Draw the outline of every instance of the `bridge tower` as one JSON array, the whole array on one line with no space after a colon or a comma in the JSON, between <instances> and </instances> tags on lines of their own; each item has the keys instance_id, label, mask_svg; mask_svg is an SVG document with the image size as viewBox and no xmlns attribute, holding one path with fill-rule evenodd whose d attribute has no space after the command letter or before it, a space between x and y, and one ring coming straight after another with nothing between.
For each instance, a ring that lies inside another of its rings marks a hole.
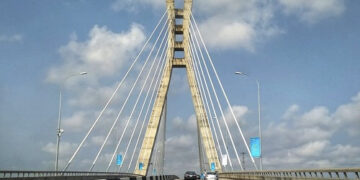
<instances>
[{"instance_id":1,"label":"bridge tower","mask_svg":"<svg viewBox=\"0 0 360 180\"><path fill-rule=\"evenodd\" d=\"M191 9L192 9L192 0L184 0L184 9L175 9L174 4L174 0L166 0L166 3L168 15L168 29L169 33L168 38L168 44L166 64L165 70L162 76L160 87L157 93L157 97L154 104L150 118L137 162L137 165L135 169L135 174L147 175L149 165L154 148L155 141L157 136L160 122L164 109L172 72L172 68L185 68L186 70L189 85L195 110L199 135L201 139L200 143L202 142L206 157L209 163L209 166L214 165L216 171L221 172L221 167L213 138L211 132L204 106L200 96L200 92L197 86L190 52L190 33L189 33ZM183 52L184 57L175 57L175 51ZM176 41L176 35L179 35L183 37L182 41ZM182 24L176 24L176 19L182 19Z\"/></svg>"}]
</instances>

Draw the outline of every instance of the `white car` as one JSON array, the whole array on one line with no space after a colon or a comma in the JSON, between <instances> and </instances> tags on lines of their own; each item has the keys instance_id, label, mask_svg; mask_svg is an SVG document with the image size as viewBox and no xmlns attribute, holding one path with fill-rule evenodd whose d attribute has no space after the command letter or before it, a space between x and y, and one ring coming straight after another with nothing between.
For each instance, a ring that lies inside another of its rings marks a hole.
<instances>
[{"instance_id":1,"label":"white car","mask_svg":"<svg viewBox=\"0 0 360 180\"><path fill-rule=\"evenodd\" d=\"M215 172L207 172L205 176L205 179L208 180L217 180L218 178L217 173Z\"/></svg>"}]
</instances>

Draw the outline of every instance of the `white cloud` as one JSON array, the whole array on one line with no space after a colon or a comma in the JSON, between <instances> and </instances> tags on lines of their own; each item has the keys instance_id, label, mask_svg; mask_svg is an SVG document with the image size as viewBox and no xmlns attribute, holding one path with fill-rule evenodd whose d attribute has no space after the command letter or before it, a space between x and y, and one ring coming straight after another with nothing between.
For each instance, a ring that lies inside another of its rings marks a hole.
<instances>
[{"instance_id":1,"label":"white cloud","mask_svg":"<svg viewBox=\"0 0 360 180\"><path fill-rule=\"evenodd\" d=\"M323 151L325 148L329 143L329 141L323 140L321 141L312 141L308 143L302 145L298 147L297 147L293 150L295 154L296 154L303 157L319 156Z\"/></svg>"},{"instance_id":2,"label":"white cloud","mask_svg":"<svg viewBox=\"0 0 360 180\"><path fill-rule=\"evenodd\" d=\"M329 114L329 110L325 107L314 107L313 109L308 112L307 112L300 117L297 122L299 125L307 127L312 126L317 126L321 125L328 126L333 122L331 122L332 120Z\"/></svg>"},{"instance_id":3,"label":"white cloud","mask_svg":"<svg viewBox=\"0 0 360 180\"><path fill-rule=\"evenodd\" d=\"M99 135L100 136L95 136L91 138L91 142L95 145L100 146L102 145L105 139L105 136Z\"/></svg>"},{"instance_id":4,"label":"white cloud","mask_svg":"<svg viewBox=\"0 0 360 180\"><path fill-rule=\"evenodd\" d=\"M112 157L113 153L106 153L101 155L100 155L98 159L97 164L95 167L95 168L98 167L100 168L100 171L104 169L100 167L102 166L105 167L107 167L107 166L110 161ZM122 151L121 153L123 153Z\"/></svg>"},{"instance_id":5,"label":"white cloud","mask_svg":"<svg viewBox=\"0 0 360 180\"><path fill-rule=\"evenodd\" d=\"M200 28L208 45L213 48L230 49L244 48L250 51L254 51L256 43L283 32L283 31L272 22L276 8L272 2L259 0L224 0L220 1L216 0L208 0L206 1L193 1L194 12L198 12L202 14L202 17L208 17L200 22ZM131 12L139 12L139 7L150 6L156 10L165 6L166 2L162 0L137 0L133 1L127 0L116 0L110 7L115 11L121 11L123 10Z\"/></svg>"},{"instance_id":6,"label":"white cloud","mask_svg":"<svg viewBox=\"0 0 360 180\"><path fill-rule=\"evenodd\" d=\"M351 145L343 145L339 144L335 146L334 145L332 152L328 155L333 156L337 156L337 157L346 155L359 154L360 152L360 147L355 147Z\"/></svg>"},{"instance_id":7,"label":"white cloud","mask_svg":"<svg viewBox=\"0 0 360 180\"><path fill-rule=\"evenodd\" d=\"M354 102L360 102L360 92L358 92L356 96L355 96L350 99Z\"/></svg>"},{"instance_id":8,"label":"white cloud","mask_svg":"<svg viewBox=\"0 0 360 180\"><path fill-rule=\"evenodd\" d=\"M184 135L171 136L173 137L168 137L165 143L165 157L166 159L164 168L166 172L170 172L174 174L180 175L183 174L183 168L178 168L181 167L186 167L186 169L188 169L197 170L199 167L197 139L198 138L193 135L195 134L182 134Z\"/></svg>"},{"instance_id":9,"label":"white cloud","mask_svg":"<svg viewBox=\"0 0 360 180\"><path fill-rule=\"evenodd\" d=\"M175 127L179 130L184 130L190 132L197 132L197 126L196 117L193 113L187 120L185 120L180 117L176 117L172 120ZM233 106L232 107L233 111L238 123L241 125L245 125L246 121L245 117L249 112L248 107L244 106L235 105ZM235 122L229 108L224 111L225 119L229 127L235 125ZM220 118L218 123L222 124L223 122ZM211 123L209 120L209 124L211 128ZM216 125L216 123L214 120L214 124Z\"/></svg>"},{"instance_id":10,"label":"white cloud","mask_svg":"<svg viewBox=\"0 0 360 180\"><path fill-rule=\"evenodd\" d=\"M273 23L273 19L275 8L270 1L252 0L228 0L222 1L210 0L208 1L198 1L194 2L195 12L197 11L207 18L200 22L200 29L210 47L226 49L234 49L243 48L250 51L254 51L256 43L280 33L284 32Z\"/></svg>"},{"instance_id":11,"label":"white cloud","mask_svg":"<svg viewBox=\"0 0 360 180\"><path fill-rule=\"evenodd\" d=\"M248 107L244 106L237 105L233 105L232 108L233 111L236 119L237 121L240 125L244 125L246 124L246 120L245 117L249 112L249 111ZM225 119L227 123L229 126L234 125L235 125L235 122L232 114L229 108L227 108L224 113L225 115Z\"/></svg>"},{"instance_id":12,"label":"white cloud","mask_svg":"<svg viewBox=\"0 0 360 180\"><path fill-rule=\"evenodd\" d=\"M103 86L97 85L99 86L94 86L82 87L76 90L76 92L80 92L82 93L78 93L77 97L68 100L69 104L70 105L74 107L87 107L95 105L105 104L109 98L110 98L115 89L117 84L112 84L114 85L107 86ZM128 89L128 83L124 81L123 88L118 89L118 94L124 94ZM118 101L121 97L119 96L115 96L113 101Z\"/></svg>"},{"instance_id":13,"label":"white cloud","mask_svg":"<svg viewBox=\"0 0 360 180\"><path fill-rule=\"evenodd\" d=\"M188 119L187 122L187 126L190 130L194 130L193 131L197 129L196 126L197 128L197 120L195 115L191 115Z\"/></svg>"},{"instance_id":14,"label":"white cloud","mask_svg":"<svg viewBox=\"0 0 360 180\"><path fill-rule=\"evenodd\" d=\"M254 50L254 43L253 41L255 37L256 32L251 25L244 22L231 22L227 23L223 22L220 18L213 18L201 23L200 27L205 39L209 43L210 47L217 47L225 49L229 48L234 49L239 47L244 48L250 50Z\"/></svg>"},{"instance_id":15,"label":"white cloud","mask_svg":"<svg viewBox=\"0 0 360 180\"><path fill-rule=\"evenodd\" d=\"M89 72L85 77L75 77L68 79L64 85L66 94L71 94L70 98L65 98L72 108L95 108L93 111L99 110L107 101L111 96L118 82L112 84L103 82L104 78L115 77L123 74L124 68L133 59L145 40L145 35L140 25L133 24L128 31L117 33L111 31L106 26L100 27L96 25L91 29L87 40L83 41L78 41L75 34L72 34L68 44L60 48L60 52L63 63L57 66L50 68L46 80L48 82L59 84L63 83L66 76L75 72L80 72L84 71ZM73 132L81 132L90 126L86 125L93 122L98 114L89 111L77 110L71 117L64 117L64 129ZM129 82L125 81L112 102L117 102L128 89ZM127 81L132 81L128 77Z\"/></svg>"},{"instance_id":16,"label":"white cloud","mask_svg":"<svg viewBox=\"0 0 360 180\"><path fill-rule=\"evenodd\" d=\"M76 143L73 143L62 141L60 147L59 151L62 157L68 157L76 149L77 145ZM56 144L51 142L41 147L42 151L55 155L56 153Z\"/></svg>"},{"instance_id":17,"label":"white cloud","mask_svg":"<svg viewBox=\"0 0 360 180\"><path fill-rule=\"evenodd\" d=\"M360 135L360 91L357 95L352 98L352 102L344 105L339 106L334 115L334 122L343 124L344 123L352 125L348 127L347 130L348 133L353 136Z\"/></svg>"},{"instance_id":18,"label":"white cloud","mask_svg":"<svg viewBox=\"0 0 360 180\"><path fill-rule=\"evenodd\" d=\"M47 81L51 82L60 83L70 74L85 71L90 72L87 76L87 81L95 81L95 82L104 77L112 76L118 72L127 62L129 62L145 39L145 37L141 25L133 24L128 32L115 33L109 30L106 26L100 27L96 25L89 31L89 40L82 42L80 42L73 38L67 45L60 48L60 53L64 61L62 65L51 68L48 73Z\"/></svg>"},{"instance_id":19,"label":"white cloud","mask_svg":"<svg viewBox=\"0 0 360 180\"><path fill-rule=\"evenodd\" d=\"M20 34L15 34L13 35L0 35L0 42L22 42L23 40L23 36Z\"/></svg>"},{"instance_id":20,"label":"white cloud","mask_svg":"<svg viewBox=\"0 0 360 180\"><path fill-rule=\"evenodd\" d=\"M345 1L343 0L280 0L278 1L283 8L284 12L291 15L293 14L299 17L301 21L312 24L324 19L341 15L345 10Z\"/></svg>"},{"instance_id":21,"label":"white cloud","mask_svg":"<svg viewBox=\"0 0 360 180\"><path fill-rule=\"evenodd\" d=\"M192 132L196 132L197 128L196 116L193 114L186 120L185 120L180 117L175 117L173 120L173 124L176 129L188 131Z\"/></svg>"},{"instance_id":22,"label":"white cloud","mask_svg":"<svg viewBox=\"0 0 360 180\"><path fill-rule=\"evenodd\" d=\"M73 131L78 132L84 130L87 126L86 127L83 125L86 125L90 123L89 120L91 120L87 117L89 117L89 114L85 112L81 111L77 111L79 112L75 112L72 116L68 117L63 120L63 126L65 130Z\"/></svg>"},{"instance_id":23,"label":"white cloud","mask_svg":"<svg viewBox=\"0 0 360 180\"><path fill-rule=\"evenodd\" d=\"M283 10L286 15L293 15L294 14L299 17L301 21L312 24L324 19L341 15L345 10L344 0L285 0L273 1L251 0L224 0L220 1L216 0L210 0L206 1L194 1L195 12L199 12L205 19L200 22L201 31L210 47L224 49L235 49L242 48L250 51L254 51L257 43L260 43L269 38L285 32L283 28L277 26L277 24L275 20L276 12ZM278 7L277 1L280 5Z\"/></svg>"},{"instance_id":24,"label":"white cloud","mask_svg":"<svg viewBox=\"0 0 360 180\"><path fill-rule=\"evenodd\" d=\"M279 15L283 15L290 16L295 15L303 22L313 24L328 18L340 16L346 9L344 0L280 0L274 1L252 0L208 0L204 1L193 1L193 11L196 17L201 16L198 22L206 43L210 47L216 49L245 49L249 51L254 52L258 43L264 42L268 39L285 32L284 28L278 26L276 19ZM159 0L137 0L133 1L127 0L117 0L112 5L112 9L116 11L125 10L133 12L137 12L139 7L148 6L158 9L165 6L165 1ZM276 13L278 12L285 12L283 13Z\"/></svg>"},{"instance_id":25,"label":"white cloud","mask_svg":"<svg viewBox=\"0 0 360 180\"><path fill-rule=\"evenodd\" d=\"M287 117L287 121L281 121L278 123L272 123L263 131L264 143L263 148L265 151L264 162L267 166L271 166L275 168L284 168L285 165L288 168L318 168L348 166L353 166L360 160L357 156L360 151L360 147L350 141L343 141L339 143L333 140L333 136L341 134L342 129L346 131L357 140L360 134L356 133L359 128L359 119L360 99L359 93L349 103L341 105L332 113L328 108L322 106L316 107L300 114L298 105L293 105L284 113L283 117ZM286 154L287 158L281 158ZM341 137L344 139L348 139L348 137Z\"/></svg>"},{"instance_id":26,"label":"white cloud","mask_svg":"<svg viewBox=\"0 0 360 180\"><path fill-rule=\"evenodd\" d=\"M53 143L50 143L46 144L46 145L42 147L42 150L49 153L54 154L56 153L56 145Z\"/></svg>"},{"instance_id":27,"label":"white cloud","mask_svg":"<svg viewBox=\"0 0 360 180\"><path fill-rule=\"evenodd\" d=\"M118 82L112 82L109 78L115 79L118 76L122 76L127 66L134 58L144 43L145 37L142 26L133 23L128 31L124 31L117 33L112 31L105 26L101 26L95 25L89 32L88 39L81 41L77 40L76 33L71 35L69 43L61 47L59 51L62 58L61 64L54 66L49 69L46 81L60 85L67 76L79 72L85 71L89 73L82 78L72 78L66 81L64 88L64 105L70 105L72 112L71 116L66 116L67 109L65 107L62 126L65 129L66 137L71 137L77 142L83 138L84 133L88 130L99 114L101 109L114 91ZM112 104L105 112L82 149L86 153L91 152L92 145L99 146L105 138L99 134L105 135L115 118L118 111L117 102L127 90L132 78L129 78L123 85L118 92ZM75 150L76 144L69 142L61 142L62 154L62 158L67 160L67 156ZM54 144L50 143L41 148L47 152L54 153ZM116 129L108 141L113 141L113 137L119 134ZM85 161L80 163L81 167L89 162ZM65 161L61 161L60 164L64 165ZM120 116L121 121L125 115Z\"/></svg>"},{"instance_id":28,"label":"white cloud","mask_svg":"<svg viewBox=\"0 0 360 180\"><path fill-rule=\"evenodd\" d=\"M166 145L173 146L177 148L186 148L184 149L191 147L193 143L194 138L190 135L180 135L182 136L171 137L166 140Z\"/></svg>"},{"instance_id":29,"label":"white cloud","mask_svg":"<svg viewBox=\"0 0 360 180\"><path fill-rule=\"evenodd\" d=\"M60 53L62 57L62 64L50 68L46 80L48 82L59 84L63 83L66 77L77 72L87 71L89 73L83 78L72 78L67 80L65 86L68 94L72 93L73 96L66 98L69 104L74 108L79 107L94 108L98 108L106 103L115 89L117 82L112 84L104 83L102 79L115 76L122 74L124 68L133 59L145 40L145 35L140 25L133 24L128 31L117 33L111 31L106 26L100 27L96 25L91 29L87 40L83 41L78 41L75 34L72 34L68 44L60 48ZM81 131L88 127L83 125L93 121L98 114L94 113L91 111L76 111L72 116L64 118L64 126L66 130L77 132ZM128 82L125 82L115 98L117 100L122 97L121 94L128 90Z\"/></svg>"},{"instance_id":30,"label":"white cloud","mask_svg":"<svg viewBox=\"0 0 360 180\"><path fill-rule=\"evenodd\" d=\"M296 104L292 105L286 110L286 111L282 117L284 119L290 119L294 117L299 110L299 106Z\"/></svg>"}]
</instances>

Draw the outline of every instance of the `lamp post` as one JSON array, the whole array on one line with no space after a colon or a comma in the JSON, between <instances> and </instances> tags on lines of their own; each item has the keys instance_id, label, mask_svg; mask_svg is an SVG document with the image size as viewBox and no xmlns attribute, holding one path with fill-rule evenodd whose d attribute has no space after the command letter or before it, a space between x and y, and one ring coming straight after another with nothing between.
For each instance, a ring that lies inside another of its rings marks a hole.
<instances>
[{"instance_id":1,"label":"lamp post","mask_svg":"<svg viewBox=\"0 0 360 180\"><path fill-rule=\"evenodd\" d=\"M58 167L59 151L60 140L61 136L64 131L65 130L61 129L61 119L62 101L62 90L66 81L72 77L80 75L85 75L88 73L86 72L81 72L77 74L73 74L66 77L63 81L60 86L59 95L59 102L58 119L58 125L56 130L57 138L56 156L55 165L55 171L58 171Z\"/></svg>"},{"instance_id":2,"label":"lamp post","mask_svg":"<svg viewBox=\"0 0 360 180\"><path fill-rule=\"evenodd\" d=\"M260 170L263 170L262 161L262 141L261 124L261 111L260 94L260 84L259 80L255 79L257 86L257 96L258 112L258 125L259 130L258 134L260 139L260 153L261 151L260 158ZM247 76L249 75L243 72L235 72L235 74L240 75Z\"/></svg>"}]
</instances>

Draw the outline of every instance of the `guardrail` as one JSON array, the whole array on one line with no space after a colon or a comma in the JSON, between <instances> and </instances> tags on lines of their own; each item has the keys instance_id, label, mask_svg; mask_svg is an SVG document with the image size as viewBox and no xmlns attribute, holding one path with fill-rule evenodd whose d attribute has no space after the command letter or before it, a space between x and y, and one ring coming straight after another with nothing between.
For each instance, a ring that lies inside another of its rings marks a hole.
<instances>
[{"instance_id":1,"label":"guardrail","mask_svg":"<svg viewBox=\"0 0 360 180\"><path fill-rule=\"evenodd\" d=\"M0 179L48 179L46 180L53 179L70 179L74 180L81 179L109 179L132 180L171 180L178 179L178 177L174 175L168 175L148 176L147 177L140 175L128 173L108 172L97 172L75 171L67 171L63 172L59 171L27 171L5 170L0 170Z\"/></svg>"},{"instance_id":2,"label":"guardrail","mask_svg":"<svg viewBox=\"0 0 360 180\"><path fill-rule=\"evenodd\" d=\"M7 170L0 170L0 178L16 178L35 177L46 177L69 176L73 177L80 176L109 176L128 177L135 177L140 176L142 175L138 175L129 173L106 172L95 172L75 171L67 171L63 172L59 171L27 171Z\"/></svg>"},{"instance_id":3,"label":"guardrail","mask_svg":"<svg viewBox=\"0 0 360 180\"><path fill-rule=\"evenodd\" d=\"M338 168L334 169L313 169L291 170L274 170L252 171L230 172L219 173L219 178L224 179L266 179L283 178L302 179L306 178L321 179L360 179L359 175L360 173L360 168Z\"/></svg>"}]
</instances>

